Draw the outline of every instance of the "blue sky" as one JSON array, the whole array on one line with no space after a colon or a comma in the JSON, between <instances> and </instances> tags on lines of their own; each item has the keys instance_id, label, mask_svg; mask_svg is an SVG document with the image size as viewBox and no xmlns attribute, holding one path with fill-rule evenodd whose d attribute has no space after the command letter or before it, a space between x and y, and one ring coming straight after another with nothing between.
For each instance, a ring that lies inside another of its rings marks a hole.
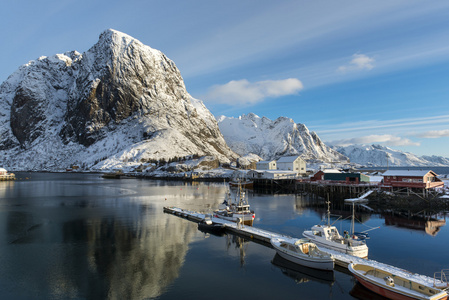
<instances>
[{"instance_id":1,"label":"blue sky","mask_svg":"<svg viewBox=\"0 0 449 300\"><path fill-rule=\"evenodd\" d=\"M109 28L121 31L164 53L175 62L183 77L188 91L194 97L202 100L213 114L237 117L250 112L273 119L282 116L288 117L316 132L328 144L376 143L420 155L441 155L449 158L449 1L425 1L416 0L374 1L310 1L306 0L286 1L244 0L208 1L134 1L27 1L19 0L1 4L0 21L2 36L0 78L1 83L21 65L39 57L76 50L82 53L94 45L102 31Z\"/></svg>"}]
</instances>

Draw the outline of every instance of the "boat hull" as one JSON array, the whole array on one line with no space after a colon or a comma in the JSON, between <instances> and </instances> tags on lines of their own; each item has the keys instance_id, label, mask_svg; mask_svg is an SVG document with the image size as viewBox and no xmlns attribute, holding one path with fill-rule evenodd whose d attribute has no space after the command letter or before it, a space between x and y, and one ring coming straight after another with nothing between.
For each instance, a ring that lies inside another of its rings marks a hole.
<instances>
[{"instance_id":1,"label":"boat hull","mask_svg":"<svg viewBox=\"0 0 449 300\"><path fill-rule=\"evenodd\" d=\"M270 241L278 255L287 260L296 264L316 269L329 271L334 269L334 260L332 257L324 258L320 258L312 257L306 254L301 253L297 253L293 254L291 252L284 249L279 246L277 242Z\"/></svg>"},{"instance_id":2,"label":"boat hull","mask_svg":"<svg viewBox=\"0 0 449 300\"><path fill-rule=\"evenodd\" d=\"M353 247L346 244L340 244L335 242L329 241L324 238L318 238L310 231L305 231L304 233L303 231L303 236L311 240L311 241L319 246L327 248L354 256L356 256L362 258L367 258L368 256L368 248L366 245L362 246L357 246Z\"/></svg>"},{"instance_id":3,"label":"boat hull","mask_svg":"<svg viewBox=\"0 0 449 300\"><path fill-rule=\"evenodd\" d=\"M389 299L402 300L422 299L423 300L447 300L448 294L440 290L423 286L423 290L426 289L430 289L434 290L434 294L432 295L417 293L416 290L411 290L405 289L400 285L396 286L395 284L389 285L381 281L378 281L374 278L370 278L367 276L363 276L362 273L369 273L367 272L359 271L354 269L353 264L350 264L348 269L352 273L359 283L368 289L380 295ZM394 278L395 276L393 273L392 275ZM388 275L386 273L382 275Z\"/></svg>"},{"instance_id":4,"label":"boat hull","mask_svg":"<svg viewBox=\"0 0 449 300\"><path fill-rule=\"evenodd\" d=\"M276 250L279 256L296 264L302 265L311 268L322 270L333 270L334 268L334 262L332 261L325 261L327 262L319 261L312 261L304 259L294 256L288 254L281 251Z\"/></svg>"},{"instance_id":5,"label":"boat hull","mask_svg":"<svg viewBox=\"0 0 449 300\"><path fill-rule=\"evenodd\" d=\"M359 276L355 275L356 279L365 287L370 290L380 295L389 299L402 300L408 300L415 299L417 298L412 298L389 290L381 287L372 283L371 282L366 280Z\"/></svg>"},{"instance_id":6,"label":"boat hull","mask_svg":"<svg viewBox=\"0 0 449 300\"><path fill-rule=\"evenodd\" d=\"M253 214L244 214L246 215L236 214L234 213L231 215L222 214L218 212L216 212L214 216L214 217L237 223L240 219L244 225L246 225L253 226L254 216Z\"/></svg>"}]
</instances>

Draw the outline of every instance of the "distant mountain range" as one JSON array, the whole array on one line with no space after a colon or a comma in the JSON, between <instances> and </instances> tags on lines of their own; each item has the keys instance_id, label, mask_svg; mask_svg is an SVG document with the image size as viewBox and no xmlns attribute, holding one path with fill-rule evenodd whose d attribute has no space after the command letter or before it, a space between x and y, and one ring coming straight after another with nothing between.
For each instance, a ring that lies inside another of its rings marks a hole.
<instances>
[{"instance_id":1,"label":"distant mountain range","mask_svg":"<svg viewBox=\"0 0 449 300\"><path fill-rule=\"evenodd\" d=\"M449 158L445 158L440 156L417 156L411 153L396 150L380 145L350 145L352 146L340 147L333 147L333 149L349 158L351 162L365 166L449 166Z\"/></svg>"},{"instance_id":2,"label":"distant mountain range","mask_svg":"<svg viewBox=\"0 0 449 300\"><path fill-rule=\"evenodd\" d=\"M127 169L149 161L168 160L197 156L212 156L222 163L234 161L240 156L250 156L268 160L288 155L300 155L310 163L356 163L366 165L385 165L388 153L389 165L449 165L448 159L440 157L420 157L379 146L354 146L343 148L330 148L323 143L315 132L309 132L306 126L284 117L273 120L253 114L244 115L238 118L220 117L216 119L200 100L192 98L186 90L182 77L175 64L162 53L123 33L109 29L100 34L99 41L84 53L72 51L47 57L43 56L22 66L0 85L0 165L11 170L62 170L74 164L86 169L97 170Z\"/></svg>"}]
</instances>

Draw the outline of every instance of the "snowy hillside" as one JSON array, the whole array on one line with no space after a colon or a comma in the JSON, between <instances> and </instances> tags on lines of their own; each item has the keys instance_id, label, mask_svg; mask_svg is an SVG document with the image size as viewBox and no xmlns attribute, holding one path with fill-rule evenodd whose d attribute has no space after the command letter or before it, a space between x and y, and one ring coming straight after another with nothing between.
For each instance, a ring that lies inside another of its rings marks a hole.
<instances>
[{"instance_id":1,"label":"snowy hillside","mask_svg":"<svg viewBox=\"0 0 449 300\"><path fill-rule=\"evenodd\" d=\"M391 149L387 147L378 145L353 145L345 147L334 147L335 150L348 157L352 163L355 163L366 166L444 166L449 166L449 159L447 158L436 156L425 156L419 157L413 154Z\"/></svg>"},{"instance_id":2,"label":"snowy hillside","mask_svg":"<svg viewBox=\"0 0 449 300\"><path fill-rule=\"evenodd\" d=\"M235 118L221 116L217 119L219 127L227 143L232 150L242 156L251 153L255 154L266 160L276 159L282 156L291 155L299 155L309 162L317 161L334 162L346 162L347 158L324 144L316 134L315 132L310 132L304 124L295 123L291 118L281 117L273 121L265 117L261 118L253 113Z\"/></svg>"},{"instance_id":3,"label":"snowy hillside","mask_svg":"<svg viewBox=\"0 0 449 300\"><path fill-rule=\"evenodd\" d=\"M215 118L199 100L192 99L186 90L181 74L173 62L160 52L123 33L113 30L106 30L100 36L99 40L93 47L83 54L74 51L47 57L41 57L22 66L0 85L0 164L10 169L59 170L75 164L95 169L118 168L131 164L137 165L147 160L166 159L191 155L211 155L226 163L238 156L230 150L220 132Z\"/></svg>"}]
</instances>

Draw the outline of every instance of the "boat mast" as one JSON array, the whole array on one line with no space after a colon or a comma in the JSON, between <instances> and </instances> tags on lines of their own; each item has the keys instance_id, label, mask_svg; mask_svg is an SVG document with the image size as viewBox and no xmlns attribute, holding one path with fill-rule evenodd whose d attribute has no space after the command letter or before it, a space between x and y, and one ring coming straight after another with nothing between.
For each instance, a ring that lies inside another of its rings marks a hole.
<instances>
[{"instance_id":1,"label":"boat mast","mask_svg":"<svg viewBox=\"0 0 449 300\"><path fill-rule=\"evenodd\" d=\"M352 205L352 212L351 227L351 233L349 234L353 235L354 233L354 229L355 213L355 202L353 202Z\"/></svg>"},{"instance_id":2,"label":"boat mast","mask_svg":"<svg viewBox=\"0 0 449 300\"><path fill-rule=\"evenodd\" d=\"M331 202L329 200L329 194L327 195L328 197L328 199L326 203L327 203L328 207L327 212L328 222L328 226L330 226L330 204Z\"/></svg>"}]
</instances>

